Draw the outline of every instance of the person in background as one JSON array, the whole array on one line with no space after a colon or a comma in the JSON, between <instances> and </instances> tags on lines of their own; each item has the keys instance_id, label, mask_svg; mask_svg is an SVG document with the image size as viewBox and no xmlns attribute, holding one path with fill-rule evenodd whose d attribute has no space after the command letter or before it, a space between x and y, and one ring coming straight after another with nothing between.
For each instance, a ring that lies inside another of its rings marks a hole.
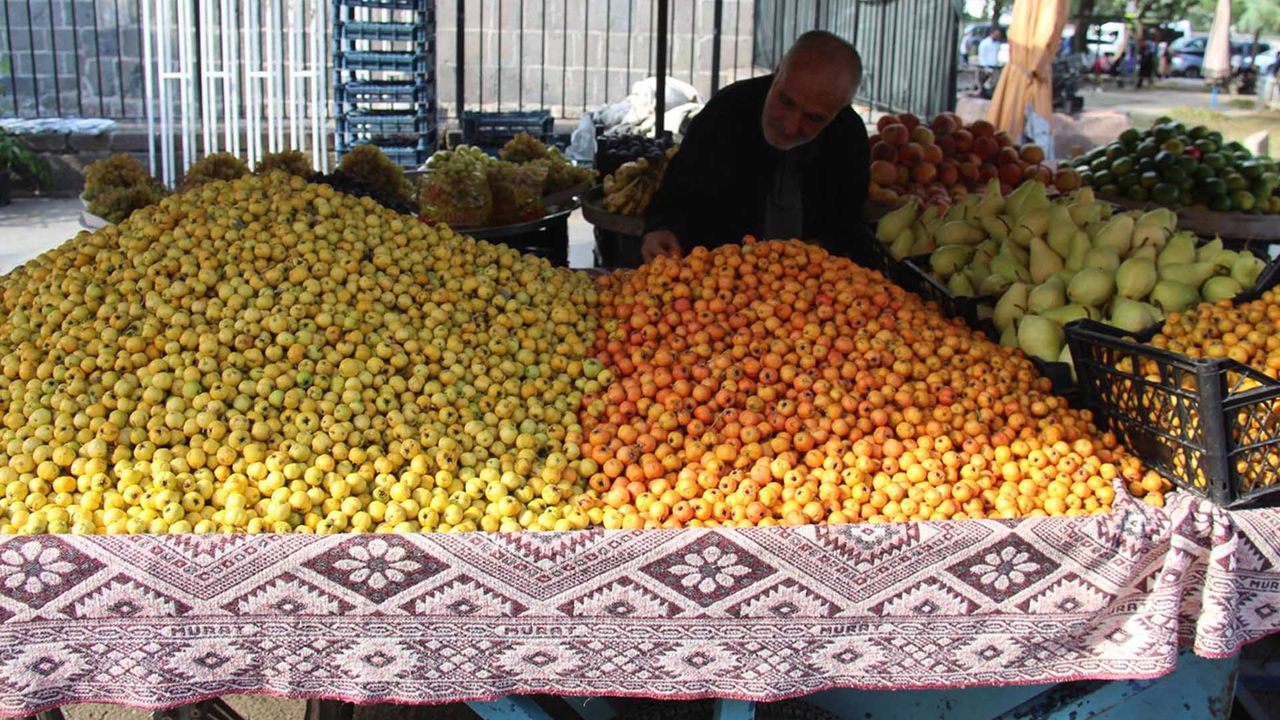
<instances>
[{"instance_id":1,"label":"person in background","mask_svg":"<svg viewBox=\"0 0 1280 720\"><path fill-rule=\"evenodd\" d=\"M980 67L994 70L1000 66L1000 46L1003 41L1002 33L999 28L993 27L987 37L982 40L978 48L978 63Z\"/></svg>"},{"instance_id":2,"label":"person in background","mask_svg":"<svg viewBox=\"0 0 1280 720\"><path fill-rule=\"evenodd\" d=\"M746 234L765 239L801 239L818 243L834 253L869 262L871 239L861 216L869 185L869 143L866 128L851 104L862 75L861 58L850 44L829 32L814 31L802 34L786 54L774 74L737 82L722 89L693 120L646 212L641 254L646 263L661 255L678 256L695 246L713 247L741 242Z\"/></svg>"},{"instance_id":3,"label":"person in background","mask_svg":"<svg viewBox=\"0 0 1280 720\"><path fill-rule=\"evenodd\" d=\"M1154 86L1157 54L1156 42L1150 37L1146 37L1139 46L1138 73L1136 88L1141 88L1144 81L1150 86Z\"/></svg>"}]
</instances>

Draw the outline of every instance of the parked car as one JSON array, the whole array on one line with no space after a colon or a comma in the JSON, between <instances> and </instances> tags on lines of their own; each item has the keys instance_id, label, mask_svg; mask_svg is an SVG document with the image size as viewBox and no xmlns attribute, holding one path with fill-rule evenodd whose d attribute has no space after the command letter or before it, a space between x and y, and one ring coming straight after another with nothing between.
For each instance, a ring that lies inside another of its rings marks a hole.
<instances>
[{"instance_id":1,"label":"parked car","mask_svg":"<svg viewBox=\"0 0 1280 720\"><path fill-rule=\"evenodd\" d=\"M1170 71L1175 76L1196 78L1201 77L1205 50L1208 40L1207 36L1198 35L1181 38L1170 45Z\"/></svg>"},{"instance_id":2,"label":"parked car","mask_svg":"<svg viewBox=\"0 0 1280 720\"><path fill-rule=\"evenodd\" d=\"M1252 49L1252 39L1239 43L1232 43L1232 54L1230 62L1233 70L1237 70L1243 65L1252 65L1260 71L1267 72L1276 61L1276 52L1268 42L1258 42L1257 58L1250 58L1249 54Z\"/></svg>"}]
</instances>

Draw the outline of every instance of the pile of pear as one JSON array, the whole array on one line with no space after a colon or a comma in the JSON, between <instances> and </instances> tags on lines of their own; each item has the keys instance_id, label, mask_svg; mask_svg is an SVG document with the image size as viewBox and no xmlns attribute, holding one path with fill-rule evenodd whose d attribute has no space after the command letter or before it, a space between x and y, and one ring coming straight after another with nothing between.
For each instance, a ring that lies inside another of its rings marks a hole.
<instances>
[{"instance_id":1,"label":"pile of pear","mask_svg":"<svg viewBox=\"0 0 1280 720\"><path fill-rule=\"evenodd\" d=\"M1071 362L1063 327L1073 320L1089 318L1136 334L1162 322L1168 314L1184 310L1202 301L1214 302L1234 297L1254 287L1266 264L1253 254L1225 249L1220 238L1201 245L1193 233L1177 231L1177 214L1168 210L1114 212L1112 204L1097 199L1090 187L1050 199L1043 184L1034 181L1023 184L1005 198L994 183L982 195L971 195L945 212L918 212L910 204L882 218L876 235L892 255L902 250L930 252L929 268L957 297L988 296L998 298L988 312L1002 343L1048 362Z\"/></svg>"}]
</instances>

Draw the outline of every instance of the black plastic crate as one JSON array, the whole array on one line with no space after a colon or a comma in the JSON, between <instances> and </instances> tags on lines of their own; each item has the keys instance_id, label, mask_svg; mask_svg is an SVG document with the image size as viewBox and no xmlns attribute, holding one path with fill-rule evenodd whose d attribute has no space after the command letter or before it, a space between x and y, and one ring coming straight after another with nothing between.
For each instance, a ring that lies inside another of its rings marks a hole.
<instances>
[{"instance_id":1,"label":"black plastic crate","mask_svg":"<svg viewBox=\"0 0 1280 720\"><path fill-rule=\"evenodd\" d=\"M947 317L961 317L974 330L981 330L981 320L978 309L982 306L994 307L997 296L987 295L964 297L957 297L950 292L946 285L933 275L929 267L929 255L918 255L890 265L888 275L891 280L905 289L914 292L927 300L936 302Z\"/></svg>"},{"instance_id":2,"label":"black plastic crate","mask_svg":"<svg viewBox=\"0 0 1280 720\"><path fill-rule=\"evenodd\" d=\"M478 147L494 153L522 131L547 144L554 142L554 120L548 110L514 112L464 112L462 124L462 143Z\"/></svg>"},{"instance_id":3,"label":"black plastic crate","mask_svg":"<svg viewBox=\"0 0 1280 720\"><path fill-rule=\"evenodd\" d=\"M435 99L434 87L428 83L409 80L356 80L335 85L335 103L411 103L416 105L431 104Z\"/></svg>"},{"instance_id":4,"label":"black plastic crate","mask_svg":"<svg viewBox=\"0 0 1280 720\"><path fill-rule=\"evenodd\" d=\"M1227 507L1280 500L1280 384L1260 371L1227 359L1195 359L1143 344L1155 331L1134 335L1090 320L1069 323L1066 332L1083 398L1105 428L1112 431L1149 466L1178 486Z\"/></svg>"},{"instance_id":5,"label":"black plastic crate","mask_svg":"<svg viewBox=\"0 0 1280 720\"><path fill-rule=\"evenodd\" d=\"M420 110L383 110L361 109L339 115L336 122L338 134L350 132L378 132L389 135L408 134L418 135L429 132L433 129L435 124L432 118Z\"/></svg>"}]
</instances>

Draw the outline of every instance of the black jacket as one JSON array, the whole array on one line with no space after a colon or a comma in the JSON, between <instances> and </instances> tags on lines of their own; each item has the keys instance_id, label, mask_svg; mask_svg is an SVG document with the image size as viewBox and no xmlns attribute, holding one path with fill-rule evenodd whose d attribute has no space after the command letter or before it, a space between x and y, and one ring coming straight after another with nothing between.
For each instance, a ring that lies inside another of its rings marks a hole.
<instances>
[{"instance_id":1,"label":"black jacket","mask_svg":"<svg viewBox=\"0 0 1280 720\"><path fill-rule=\"evenodd\" d=\"M773 75L737 82L721 90L691 122L680 149L667 168L662 185L651 200L645 216L645 230L665 229L674 232L685 249L697 245L712 247L739 242L749 233L758 237L763 230L766 201L780 152L766 143L761 126L763 108ZM805 240L816 240L832 252L863 260L866 246L871 239L861 216L869 185L869 149L867 131L860 117L850 108L844 108L815 139L794 151L802 153L800 165L803 178L803 234Z\"/></svg>"}]
</instances>

